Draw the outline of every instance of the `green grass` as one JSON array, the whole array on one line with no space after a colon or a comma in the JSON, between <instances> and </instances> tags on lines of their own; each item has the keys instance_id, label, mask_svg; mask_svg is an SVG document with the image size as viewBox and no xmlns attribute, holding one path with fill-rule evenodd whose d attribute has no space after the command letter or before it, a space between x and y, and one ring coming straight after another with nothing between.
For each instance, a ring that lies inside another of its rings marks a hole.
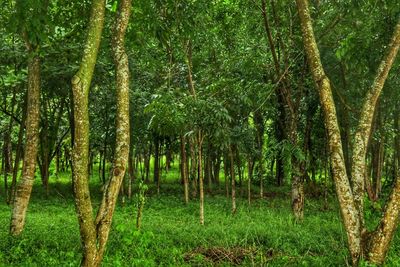
<instances>
[{"instance_id":1,"label":"green grass","mask_svg":"<svg viewBox=\"0 0 400 267\"><path fill-rule=\"evenodd\" d=\"M305 218L303 224L294 224L291 215L288 187L281 188L267 187L269 198L254 200L251 206L247 204L245 195L238 198L238 209L236 214L232 217L230 202L223 195L223 184L220 189L221 195L206 196L205 205L205 227L198 224L198 199L192 199L188 206L183 204L181 187L176 181L172 182L168 176L168 182L162 185L160 195L147 196L143 217L142 229L139 233L135 228L135 220L136 212L135 203L128 203L124 206L119 205L116 210L107 250L102 266L229 266L233 264L228 261L213 261L198 252L213 251L222 248L246 252L239 262L244 266L345 266L349 261L345 235L335 198L330 195L328 204L329 208L325 211L322 199L306 199ZM10 208L4 204L4 199L0 198L0 266L79 266L81 251L78 226L68 174L64 174L57 182L53 181L50 195L46 197L37 178L28 212L24 233L19 239L8 236ZM398 232L387 260L387 266L400 266L400 235ZM97 205L100 200L101 193L97 184L98 178L94 177L91 181L93 203ZM155 192L154 188L149 192Z\"/></svg>"}]
</instances>

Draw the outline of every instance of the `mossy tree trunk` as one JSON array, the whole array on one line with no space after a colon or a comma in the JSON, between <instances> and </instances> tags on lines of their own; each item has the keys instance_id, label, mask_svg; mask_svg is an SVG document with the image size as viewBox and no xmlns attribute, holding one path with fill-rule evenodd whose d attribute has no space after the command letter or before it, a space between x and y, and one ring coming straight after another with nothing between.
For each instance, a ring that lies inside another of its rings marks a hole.
<instances>
[{"instance_id":1,"label":"mossy tree trunk","mask_svg":"<svg viewBox=\"0 0 400 267\"><path fill-rule=\"evenodd\" d=\"M40 62L38 54L38 47L34 47L26 41L30 56L28 60L28 88L27 99L26 120L25 124L26 128L26 141L23 159L22 175L20 183L17 186L14 200L10 228L10 233L13 235L18 235L22 233L24 227L26 214L33 185L36 166L36 161L38 150L39 129L40 111Z\"/></svg>"},{"instance_id":2,"label":"mossy tree trunk","mask_svg":"<svg viewBox=\"0 0 400 267\"><path fill-rule=\"evenodd\" d=\"M296 0L299 13L304 45L311 71L318 90L322 107L324 112L325 126L327 130L330 156L333 177L336 186L336 190L347 235L349 248L353 265L358 265L360 258L364 257L369 262L380 265L384 263L385 257L399 221L400 209L400 181L398 177L380 222L373 233L367 233L364 227L363 202L365 191L365 177L366 165L365 160L368 142L371 131L372 121L378 99L390 69L394 61L400 46L400 19L396 26L385 56L381 62L375 79L365 99L355 137L352 162L352 173L353 187L351 187L346 170L346 163L344 158L340 133L330 82L324 71L321 61L313 30L312 23L307 0Z\"/></svg>"},{"instance_id":3,"label":"mossy tree trunk","mask_svg":"<svg viewBox=\"0 0 400 267\"><path fill-rule=\"evenodd\" d=\"M82 266L100 266L105 249L113 214L119 191L125 172L129 151L129 77L128 58L124 48L124 37L130 16L131 0L120 0L119 4L112 38L113 56L116 67L117 111L117 123L115 156L111 176L106 185L101 203L95 221L93 217L93 212L88 183L89 132L88 99L89 90L99 48L104 21L105 5L105 0L93 0L87 39L80 68L72 81L74 109L74 131L73 164L73 176L76 207L79 222L83 252Z\"/></svg>"}]
</instances>

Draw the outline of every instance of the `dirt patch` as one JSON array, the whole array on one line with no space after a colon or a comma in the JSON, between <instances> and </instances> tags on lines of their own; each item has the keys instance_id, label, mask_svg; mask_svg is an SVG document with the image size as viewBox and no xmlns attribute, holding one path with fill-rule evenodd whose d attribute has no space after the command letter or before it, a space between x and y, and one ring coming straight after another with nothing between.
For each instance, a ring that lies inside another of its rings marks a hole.
<instances>
[{"instance_id":1,"label":"dirt patch","mask_svg":"<svg viewBox=\"0 0 400 267\"><path fill-rule=\"evenodd\" d=\"M229 263L233 265L239 265L243 262L245 258L253 257L257 254L257 250L253 248L234 247L230 248L218 247L213 247L209 248L199 247L185 254L184 258L186 262L191 262L201 257L205 261L212 263Z\"/></svg>"}]
</instances>

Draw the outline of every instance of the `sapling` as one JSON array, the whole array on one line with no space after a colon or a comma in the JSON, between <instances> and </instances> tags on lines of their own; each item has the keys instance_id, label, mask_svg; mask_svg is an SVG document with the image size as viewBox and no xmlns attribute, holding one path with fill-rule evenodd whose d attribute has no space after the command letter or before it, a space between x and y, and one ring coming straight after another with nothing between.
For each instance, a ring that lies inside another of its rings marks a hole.
<instances>
[{"instance_id":1,"label":"sapling","mask_svg":"<svg viewBox=\"0 0 400 267\"><path fill-rule=\"evenodd\" d=\"M146 184L142 181L144 180L140 180L139 185L139 189L137 195L137 209L136 226L137 230L140 230L141 226L142 217L143 209L145 202L145 194L148 188Z\"/></svg>"}]
</instances>

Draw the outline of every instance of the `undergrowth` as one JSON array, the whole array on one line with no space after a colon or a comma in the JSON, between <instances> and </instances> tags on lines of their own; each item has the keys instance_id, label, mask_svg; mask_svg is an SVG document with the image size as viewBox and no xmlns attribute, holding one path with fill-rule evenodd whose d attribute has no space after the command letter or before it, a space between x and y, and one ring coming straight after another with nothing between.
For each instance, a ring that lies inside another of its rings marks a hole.
<instances>
[{"instance_id":1,"label":"undergrowth","mask_svg":"<svg viewBox=\"0 0 400 267\"><path fill-rule=\"evenodd\" d=\"M347 266L349 259L345 234L335 198L331 195L326 206L322 198L308 198L306 202L304 223L296 225L292 219L288 192L289 188L276 188L268 186L265 199L254 199L250 207L245 196L239 197L237 213L231 216L230 200L223 196L223 184L219 192L215 187L211 195L206 195L205 204L205 226L199 225L198 200L193 197L188 205L183 204L182 188L177 182L164 184L159 197L155 194L147 196L143 214L142 228L139 232L135 227L136 210L134 202L127 202L124 206L120 205L116 208L112 229L102 266L229 266L233 265L252 266ZM0 199L0 266L78 266L81 258L81 247L78 227L70 184L61 179L51 185L51 194L47 197L39 184L35 184L34 190L28 212L25 229L21 237L13 238L8 235L10 208L4 204L4 198ZM400 233L395 238L387 259L387 266L400 266ZM101 194L96 179L92 179L92 198L95 206L99 203Z\"/></svg>"}]
</instances>

